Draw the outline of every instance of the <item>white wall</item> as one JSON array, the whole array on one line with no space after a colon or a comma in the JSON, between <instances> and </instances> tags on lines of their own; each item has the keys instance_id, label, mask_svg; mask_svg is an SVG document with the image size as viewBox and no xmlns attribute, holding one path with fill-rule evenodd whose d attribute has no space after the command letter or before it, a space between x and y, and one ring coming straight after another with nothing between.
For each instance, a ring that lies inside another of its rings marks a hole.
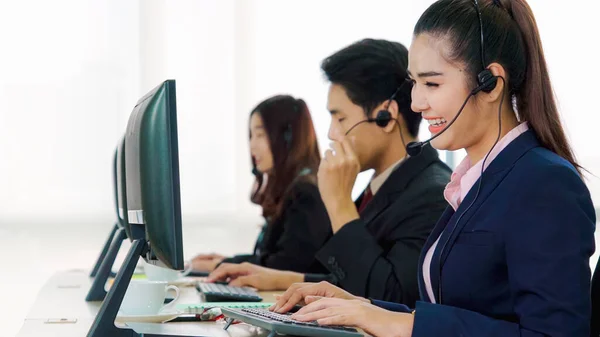
<instances>
[{"instance_id":1,"label":"white wall","mask_svg":"<svg viewBox=\"0 0 600 337\"><path fill-rule=\"evenodd\" d=\"M2 1L0 7L0 155L0 224L6 218L62 217L74 214L92 216L109 213L113 215L110 168L112 153L117 143L125 111L129 110L139 93L138 26L138 1L93 1L67 0L49 1L32 1Z\"/></svg>"},{"instance_id":2,"label":"white wall","mask_svg":"<svg viewBox=\"0 0 600 337\"><path fill-rule=\"evenodd\" d=\"M278 93L288 93L304 98L311 108L322 150L328 145L326 134L330 116L325 109L327 86L318 67L322 59L348 44L365 37L384 38L410 44L412 28L419 15L433 1L413 0L344 1L340 0L319 1L149 0L139 1L69 0L0 2L0 133L0 223L14 217L58 217L113 216L110 180L110 162L113 149L125 127L129 113L139 97L166 78L177 78L182 199L183 212L189 219L202 214L228 212L241 217L258 214L258 209L246 201L251 180L247 144L247 119L251 108L262 99ZM594 42L600 29L594 24L597 2L592 0L565 3L557 0L530 0L540 27L553 80L569 136L584 166L600 177L600 143L593 134L598 110L593 102L600 72L593 64L599 50ZM588 180L596 201L600 200L600 182L596 177ZM364 185L369 178L362 176L359 185Z\"/></svg>"},{"instance_id":3,"label":"white wall","mask_svg":"<svg viewBox=\"0 0 600 337\"><path fill-rule=\"evenodd\" d=\"M146 14L142 20L141 39L144 47L141 54L143 76L141 84L143 91L148 91L166 78L177 79L178 125L182 211L189 216L207 213L227 212L236 209L235 197L237 193L235 175L236 159L246 154L246 149L234 147L236 116L234 90L234 46L235 42L234 1L196 1L192 0L178 1L153 0L142 2L142 12Z\"/></svg>"}]
</instances>

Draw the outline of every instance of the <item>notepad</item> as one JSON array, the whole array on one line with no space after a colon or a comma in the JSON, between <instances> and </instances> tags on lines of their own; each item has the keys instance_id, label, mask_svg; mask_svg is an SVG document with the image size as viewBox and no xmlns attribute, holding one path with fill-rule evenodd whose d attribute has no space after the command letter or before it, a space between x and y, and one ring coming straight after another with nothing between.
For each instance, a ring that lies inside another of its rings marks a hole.
<instances>
[{"instance_id":1,"label":"notepad","mask_svg":"<svg viewBox=\"0 0 600 337\"><path fill-rule=\"evenodd\" d=\"M188 304L180 304L176 305L177 309L186 313L193 314L198 314L202 313L205 309L210 308L224 308L222 307L229 308L239 309L250 308L258 308L262 309L269 308L276 303L258 302L204 302L206 303Z\"/></svg>"}]
</instances>

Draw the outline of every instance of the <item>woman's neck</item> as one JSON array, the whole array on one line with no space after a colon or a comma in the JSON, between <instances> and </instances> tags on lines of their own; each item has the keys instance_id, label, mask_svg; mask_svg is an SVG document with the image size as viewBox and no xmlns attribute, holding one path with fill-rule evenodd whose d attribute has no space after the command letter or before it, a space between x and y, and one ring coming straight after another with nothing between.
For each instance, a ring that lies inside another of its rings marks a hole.
<instances>
[{"instance_id":1,"label":"woman's neck","mask_svg":"<svg viewBox=\"0 0 600 337\"><path fill-rule=\"evenodd\" d=\"M466 149L467 155L470 161L471 165L474 165L483 159L492 149L497 139L500 140L513 129L519 125L519 123L512 109L510 110L505 110L502 115L500 135L498 139L498 127L497 123L494 127L489 128L479 142L467 148Z\"/></svg>"}]
</instances>

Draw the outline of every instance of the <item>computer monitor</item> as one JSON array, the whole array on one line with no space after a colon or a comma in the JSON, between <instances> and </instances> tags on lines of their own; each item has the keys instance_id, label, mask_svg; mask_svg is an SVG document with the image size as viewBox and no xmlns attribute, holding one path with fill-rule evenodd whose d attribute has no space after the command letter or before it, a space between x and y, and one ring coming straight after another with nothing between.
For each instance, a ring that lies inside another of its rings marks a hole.
<instances>
[{"instance_id":1,"label":"computer monitor","mask_svg":"<svg viewBox=\"0 0 600 337\"><path fill-rule=\"evenodd\" d=\"M133 242L133 235L131 232L131 228L129 224L128 215L127 199L126 176L125 144L126 139L125 135L119 143L118 152L118 156L116 159L116 165L117 169L115 175L116 177L115 182L117 197L117 215L120 227L124 229L128 238Z\"/></svg>"},{"instance_id":2,"label":"computer monitor","mask_svg":"<svg viewBox=\"0 0 600 337\"><path fill-rule=\"evenodd\" d=\"M86 296L86 301L103 301L107 294L105 289L105 285L109 277L116 275L112 272L112 267L117 256L123 241L128 237L131 237L129 226L127 222L126 207L126 190L124 186L125 178L125 152L124 144L125 138L123 137L119 143L113 161L113 183L115 194L115 208L117 215L117 222L108 238L92 272L90 276L95 277Z\"/></svg>"},{"instance_id":3,"label":"computer monitor","mask_svg":"<svg viewBox=\"0 0 600 337\"><path fill-rule=\"evenodd\" d=\"M88 337L121 336L131 336L133 331L115 327L114 322L137 262L140 256L149 263L180 270L184 269L180 194L176 107L175 80L167 80L139 100L131 114L127 127L124 143L125 171L125 196L128 222L130 229L132 244L130 250L111 287L88 333Z\"/></svg>"},{"instance_id":4,"label":"computer monitor","mask_svg":"<svg viewBox=\"0 0 600 337\"><path fill-rule=\"evenodd\" d=\"M147 262L173 269L184 269L182 241L181 210L179 178L178 144L175 93L175 81L166 81L146 95L139 101L131 115L127 128L125 146L126 177L128 219L131 227L144 226L146 238L150 245L150 250L145 258Z\"/></svg>"}]
</instances>

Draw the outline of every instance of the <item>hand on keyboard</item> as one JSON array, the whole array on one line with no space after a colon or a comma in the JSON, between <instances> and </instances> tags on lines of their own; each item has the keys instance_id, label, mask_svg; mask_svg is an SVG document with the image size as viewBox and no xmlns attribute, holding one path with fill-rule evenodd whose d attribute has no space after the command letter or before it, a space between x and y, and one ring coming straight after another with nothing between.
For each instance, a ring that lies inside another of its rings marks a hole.
<instances>
[{"instance_id":1,"label":"hand on keyboard","mask_svg":"<svg viewBox=\"0 0 600 337\"><path fill-rule=\"evenodd\" d=\"M311 326L332 329L350 331L357 331L353 328L341 326L323 326L319 325L316 321L308 322L302 322L291 318L291 315L274 313L264 309L252 309L248 308L246 309L242 309L242 311L279 322L284 323L306 326Z\"/></svg>"},{"instance_id":2,"label":"hand on keyboard","mask_svg":"<svg viewBox=\"0 0 600 337\"><path fill-rule=\"evenodd\" d=\"M304 278L303 274L287 271L275 270L245 262L240 264L223 263L209 275L208 282L213 282L221 280L231 280L229 285L236 286L249 286L262 291L281 290L285 290L295 282L301 282Z\"/></svg>"},{"instance_id":3,"label":"hand on keyboard","mask_svg":"<svg viewBox=\"0 0 600 337\"><path fill-rule=\"evenodd\" d=\"M332 298L322 298L318 299L314 298L307 299L308 304L290 317L291 319L303 322L317 322L321 325L348 326L357 327L374 336L393 336L410 337L412 333L414 318L412 314L394 312L386 310L365 302L358 300L347 300Z\"/></svg>"},{"instance_id":4,"label":"hand on keyboard","mask_svg":"<svg viewBox=\"0 0 600 337\"><path fill-rule=\"evenodd\" d=\"M360 300L369 303L369 301L363 298L355 296L346 291L327 282L323 281L318 283L298 283L294 284L280 297L278 299L276 303L271 309L276 312L281 313L285 313L291 310L295 305L305 303L305 298L312 296L335 298L350 300Z\"/></svg>"}]
</instances>

